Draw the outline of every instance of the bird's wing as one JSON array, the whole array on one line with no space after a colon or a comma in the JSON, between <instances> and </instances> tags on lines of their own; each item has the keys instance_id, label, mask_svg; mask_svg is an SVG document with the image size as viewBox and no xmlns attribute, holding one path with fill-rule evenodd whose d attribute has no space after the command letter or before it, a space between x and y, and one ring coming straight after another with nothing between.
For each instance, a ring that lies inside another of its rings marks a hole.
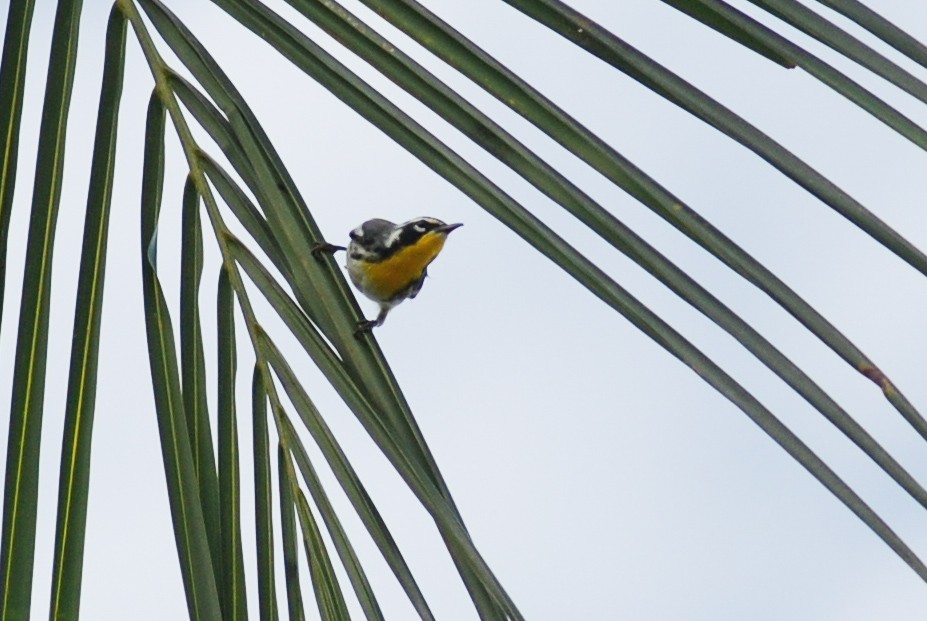
<instances>
[{"instance_id":1,"label":"bird's wing","mask_svg":"<svg viewBox=\"0 0 927 621\"><path fill-rule=\"evenodd\" d=\"M422 288L425 280L427 276L427 269L423 271L421 277L415 281L410 285L408 291L409 291L408 298L415 298Z\"/></svg>"}]
</instances>

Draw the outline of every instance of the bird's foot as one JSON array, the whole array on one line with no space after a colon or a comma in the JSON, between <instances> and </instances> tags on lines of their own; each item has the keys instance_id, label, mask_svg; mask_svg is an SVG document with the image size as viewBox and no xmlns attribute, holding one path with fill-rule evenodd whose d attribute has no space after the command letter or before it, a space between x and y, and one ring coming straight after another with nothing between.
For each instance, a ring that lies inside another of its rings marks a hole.
<instances>
[{"instance_id":1,"label":"bird's foot","mask_svg":"<svg viewBox=\"0 0 927 621\"><path fill-rule=\"evenodd\" d=\"M338 251L346 250L344 246L339 246L323 241L315 244L311 247L310 251L316 259L321 259L322 253L333 254Z\"/></svg>"},{"instance_id":2,"label":"bird's foot","mask_svg":"<svg viewBox=\"0 0 927 621\"><path fill-rule=\"evenodd\" d=\"M380 326L382 322L375 320L362 320L357 323L357 326L354 332L355 336L361 336L362 334L369 333L376 327Z\"/></svg>"}]
</instances>

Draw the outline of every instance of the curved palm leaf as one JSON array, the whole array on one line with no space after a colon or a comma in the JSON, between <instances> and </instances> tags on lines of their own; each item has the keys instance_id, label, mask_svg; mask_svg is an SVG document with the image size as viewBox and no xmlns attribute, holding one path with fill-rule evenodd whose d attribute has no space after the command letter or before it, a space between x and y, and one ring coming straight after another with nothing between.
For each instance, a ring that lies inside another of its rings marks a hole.
<instances>
[{"instance_id":1,"label":"curved palm leaf","mask_svg":"<svg viewBox=\"0 0 927 621\"><path fill-rule=\"evenodd\" d=\"M545 97L448 25L416 3L397 0L367 2L394 25L504 103L680 230L777 302L858 371L879 385L886 397L921 435L927 439L927 424L910 403L878 366L780 279L692 209ZM827 181L821 191L834 186ZM391 45L386 51L393 54Z\"/></svg>"},{"instance_id":2,"label":"curved palm leaf","mask_svg":"<svg viewBox=\"0 0 927 621\"><path fill-rule=\"evenodd\" d=\"M844 15L923 66L927 66L927 46L917 40L857 0L818 0L818 2Z\"/></svg>"}]
</instances>

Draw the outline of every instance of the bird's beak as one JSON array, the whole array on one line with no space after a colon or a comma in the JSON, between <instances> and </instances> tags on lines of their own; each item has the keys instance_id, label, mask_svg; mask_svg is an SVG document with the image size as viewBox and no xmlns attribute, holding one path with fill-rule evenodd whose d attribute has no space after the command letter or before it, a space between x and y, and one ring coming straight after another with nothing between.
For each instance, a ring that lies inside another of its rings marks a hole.
<instances>
[{"instance_id":1,"label":"bird's beak","mask_svg":"<svg viewBox=\"0 0 927 621\"><path fill-rule=\"evenodd\" d=\"M455 223L453 224L447 224L437 227L435 230L442 233L447 234L460 227L464 225L461 223Z\"/></svg>"}]
</instances>

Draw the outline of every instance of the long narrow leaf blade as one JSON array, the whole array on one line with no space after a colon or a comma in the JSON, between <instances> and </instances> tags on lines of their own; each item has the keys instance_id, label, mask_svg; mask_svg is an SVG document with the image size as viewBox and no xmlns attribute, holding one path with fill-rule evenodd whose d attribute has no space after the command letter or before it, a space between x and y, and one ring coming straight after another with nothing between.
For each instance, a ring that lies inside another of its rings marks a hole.
<instances>
[{"instance_id":1,"label":"long narrow leaf blade","mask_svg":"<svg viewBox=\"0 0 927 621\"><path fill-rule=\"evenodd\" d=\"M107 31L104 69L90 178L75 314L59 481L58 510L50 610L50 617L53 621L78 618L80 600L89 480L91 441L95 407L98 359L109 220L114 176L119 105L122 91L125 54L126 24L120 13L114 9L110 15Z\"/></svg>"},{"instance_id":2,"label":"long narrow leaf blade","mask_svg":"<svg viewBox=\"0 0 927 621\"><path fill-rule=\"evenodd\" d=\"M820 3L842 14L884 41L922 66L927 67L927 47L919 41L862 3L857 0L816 0Z\"/></svg>"},{"instance_id":3,"label":"long narrow leaf blade","mask_svg":"<svg viewBox=\"0 0 927 621\"><path fill-rule=\"evenodd\" d=\"M350 617L324 541L315 519L302 491L294 485L294 495L296 502L296 508L301 528L305 550L308 560L312 584L322 621L340 621Z\"/></svg>"},{"instance_id":4,"label":"long narrow leaf blade","mask_svg":"<svg viewBox=\"0 0 927 621\"><path fill-rule=\"evenodd\" d=\"M53 32L49 64L38 146L30 224L28 234L20 317L15 357L5 478L2 535L0 543L0 621L4 621L28 617L31 603L38 488L38 476L44 396L54 239L63 178L67 116L70 106L79 29L81 2L77 0L62 0L58 5Z\"/></svg>"},{"instance_id":5,"label":"long narrow leaf blade","mask_svg":"<svg viewBox=\"0 0 927 621\"><path fill-rule=\"evenodd\" d=\"M744 46L749 48L782 66L790 69L796 66L795 62L787 55L768 46L763 40L756 37L738 24L726 19L721 15L695 0L662 0L665 2L696 19Z\"/></svg>"},{"instance_id":6,"label":"long narrow leaf blade","mask_svg":"<svg viewBox=\"0 0 927 621\"><path fill-rule=\"evenodd\" d=\"M880 121L923 149L927 150L927 132L919 125L857 82L811 53L721 0L687 0L686 4L695 4L719 15L742 28L794 60L797 66L854 103ZM781 3L763 3L764 7L801 29L818 38L919 98L924 96L924 85L912 75L878 57L872 50L864 50L861 44L837 30L824 20L820 20L817 29L812 25L810 16L818 17L807 8L803 19L794 19L794 11L783 10ZM764 148L768 154L773 152L754 138L764 138L758 133L752 138L728 121L734 120L746 127L746 122L725 113L729 120L720 117L699 102L693 103L700 96L674 99L679 90L672 85L668 86L667 74L661 76L657 65L641 56L627 65L629 74L665 97L676 103L761 155ZM613 57L609 64L614 64L615 56L606 51L600 58ZM675 6L681 3L677 0L664 0ZM777 165L780 170L788 175L787 171ZM773 11L772 4L781 9ZM633 65L644 66L641 71ZM760 4L764 0L750 0ZM767 157L767 161L776 165L774 161ZM754 141L755 147L750 147L750 141ZM693 89L688 95L697 94ZM793 180L801 184L793 175Z\"/></svg>"},{"instance_id":7,"label":"long narrow leaf blade","mask_svg":"<svg viewBox=\"0 0 927 621\"><path fill-rule=\"evenodd\" d=\"M278 446L278 486L280 502L282 537L282 544L287 600L290 621L305 621L305 614L300 583L298 559L295 512L295 500L292 493L295 477L288 453L281 442Z\"/></svg>"},{"instance_id":8,"label":"long narrow leaf blade","mask_svg":"<svg viewBox=\"0 0 927 621\"><path fill-rule=\"evenodd\" d=\"M205 358L199 309L199 298L203 259L202 237L199 210L200 198L193 180L189 176L184 187L181 222L180 326L180 351L181 373L184 407L190 439L196 478L217 581L224 571L221 557L219 496L214 446L207 404Z\"/></svg>"},{"instance_id":9,"label":"long narrow leaf blade","mask_svg":"<svg viewBox=\"0 0 927 621\"><path fill-rule=\"evenodd\" d=\"M164 109L156 94L151 98L146 133L146 153L143 180L141 245L145 315L153 386L168 492L181 571L187 596L188 610L192 621L222 621L222 615L199 493L180 385L180 380L169 310L160 287L156 270L156 232L163 180L164 154Z\"/></svg>"},{"instance_id":10,"label":"long narrow leaf blade","mask_svg":"<svg viewBox=\"0 0 927 621\"><path fill-rule=\"evenodd\" d=\"M2 128L2 152L0 156L0 326L2 322L6 276L8 234L15 187L20 129L30 30L36 0L22 0L9 4L0 70L0 84L4 85L0 92L0 119L4 120Z\"/></svg>"},{"instance_id":11,"label":"long narrow leaf blade","mask_svg":"<svg viewBox=\"0 0 927 621\"><path fill-rule=\"evenodd\" d=\"M927 84L909 72L892 62L872 48L833 24L808 8L792 0L749 0L754 4L763 8L797 29L811 36L896 86L922 102L927 104Z\"/></svg>"},{"instance_id":12,"label":"long narrow leaf blade","mask_svg":"<svg viewBox=\"0 0 927 621\"><path fill-rule=\"evenodd\" d=\"M217 371L219 392L218 403L219 468L221 531L221 574L223 603L226 621L245 621L247 617L247 605L241 535L239 456L236 400L235 395L237 364L234 318L233 293L227 270L223 268L220 272L217 301L218 367Z\"/></svg>"},{"instance_id":13,"label":"long narrow leaf blade","mask_svg":"<svg viewBox=\"0 0 927 621\"><path fill-rule=\"evenodd\" d=\"M276 594L276 582L274 564L274 537L272 515L272 478L269 448L269 439L267 419L267 397L263 374L256 364L252 378L252 433L254 465L255 517L255 537L257 549L257 573L260 621L277 621L278 617Z\"/></svg>"},{"instance_id":14,"label":"long narrow leaf blade","mask_svg":"<svg viewBox=\"0 0 927 621\"><path fill-rule=\"evenodd\" d=\"M728 109L627 44L599 25L557 0L504 0L519 10L675 103L756 153L799 185L846 218L923 274L927 275L927 255L878 218L857 201L790 152ZM736 19L736 12L717 0L699 0ZM927 148L927 133L917 141ZM913 124L909 130L924 132Z\"/></svg>"},{"instance_id":15,"label":"long narrow leaf blade","mask_svg":"<svg viewBox=\"0 0 927 621\"><path fill-rule=\"evenodd\" d=\"M283 419L286 444L296 462L298 468L330 535L367 619L383 621L383 616L362 566L335 512L313 467L306 451L288 419Z\"/></svg>"},{"instance_id":16,"label":"long narrow leaf blade","mask_svg":"<svg viewBox=\"0 0 927 621\"><path fill-rule=\"evenodd\" d=\"M204 154L200 161L203 170L232 212L263 251L270 259L275 267L283 274L287 274L289 267L275 238L258 210L242 190L216 162Z\"/></svg>"}]
</instances>

